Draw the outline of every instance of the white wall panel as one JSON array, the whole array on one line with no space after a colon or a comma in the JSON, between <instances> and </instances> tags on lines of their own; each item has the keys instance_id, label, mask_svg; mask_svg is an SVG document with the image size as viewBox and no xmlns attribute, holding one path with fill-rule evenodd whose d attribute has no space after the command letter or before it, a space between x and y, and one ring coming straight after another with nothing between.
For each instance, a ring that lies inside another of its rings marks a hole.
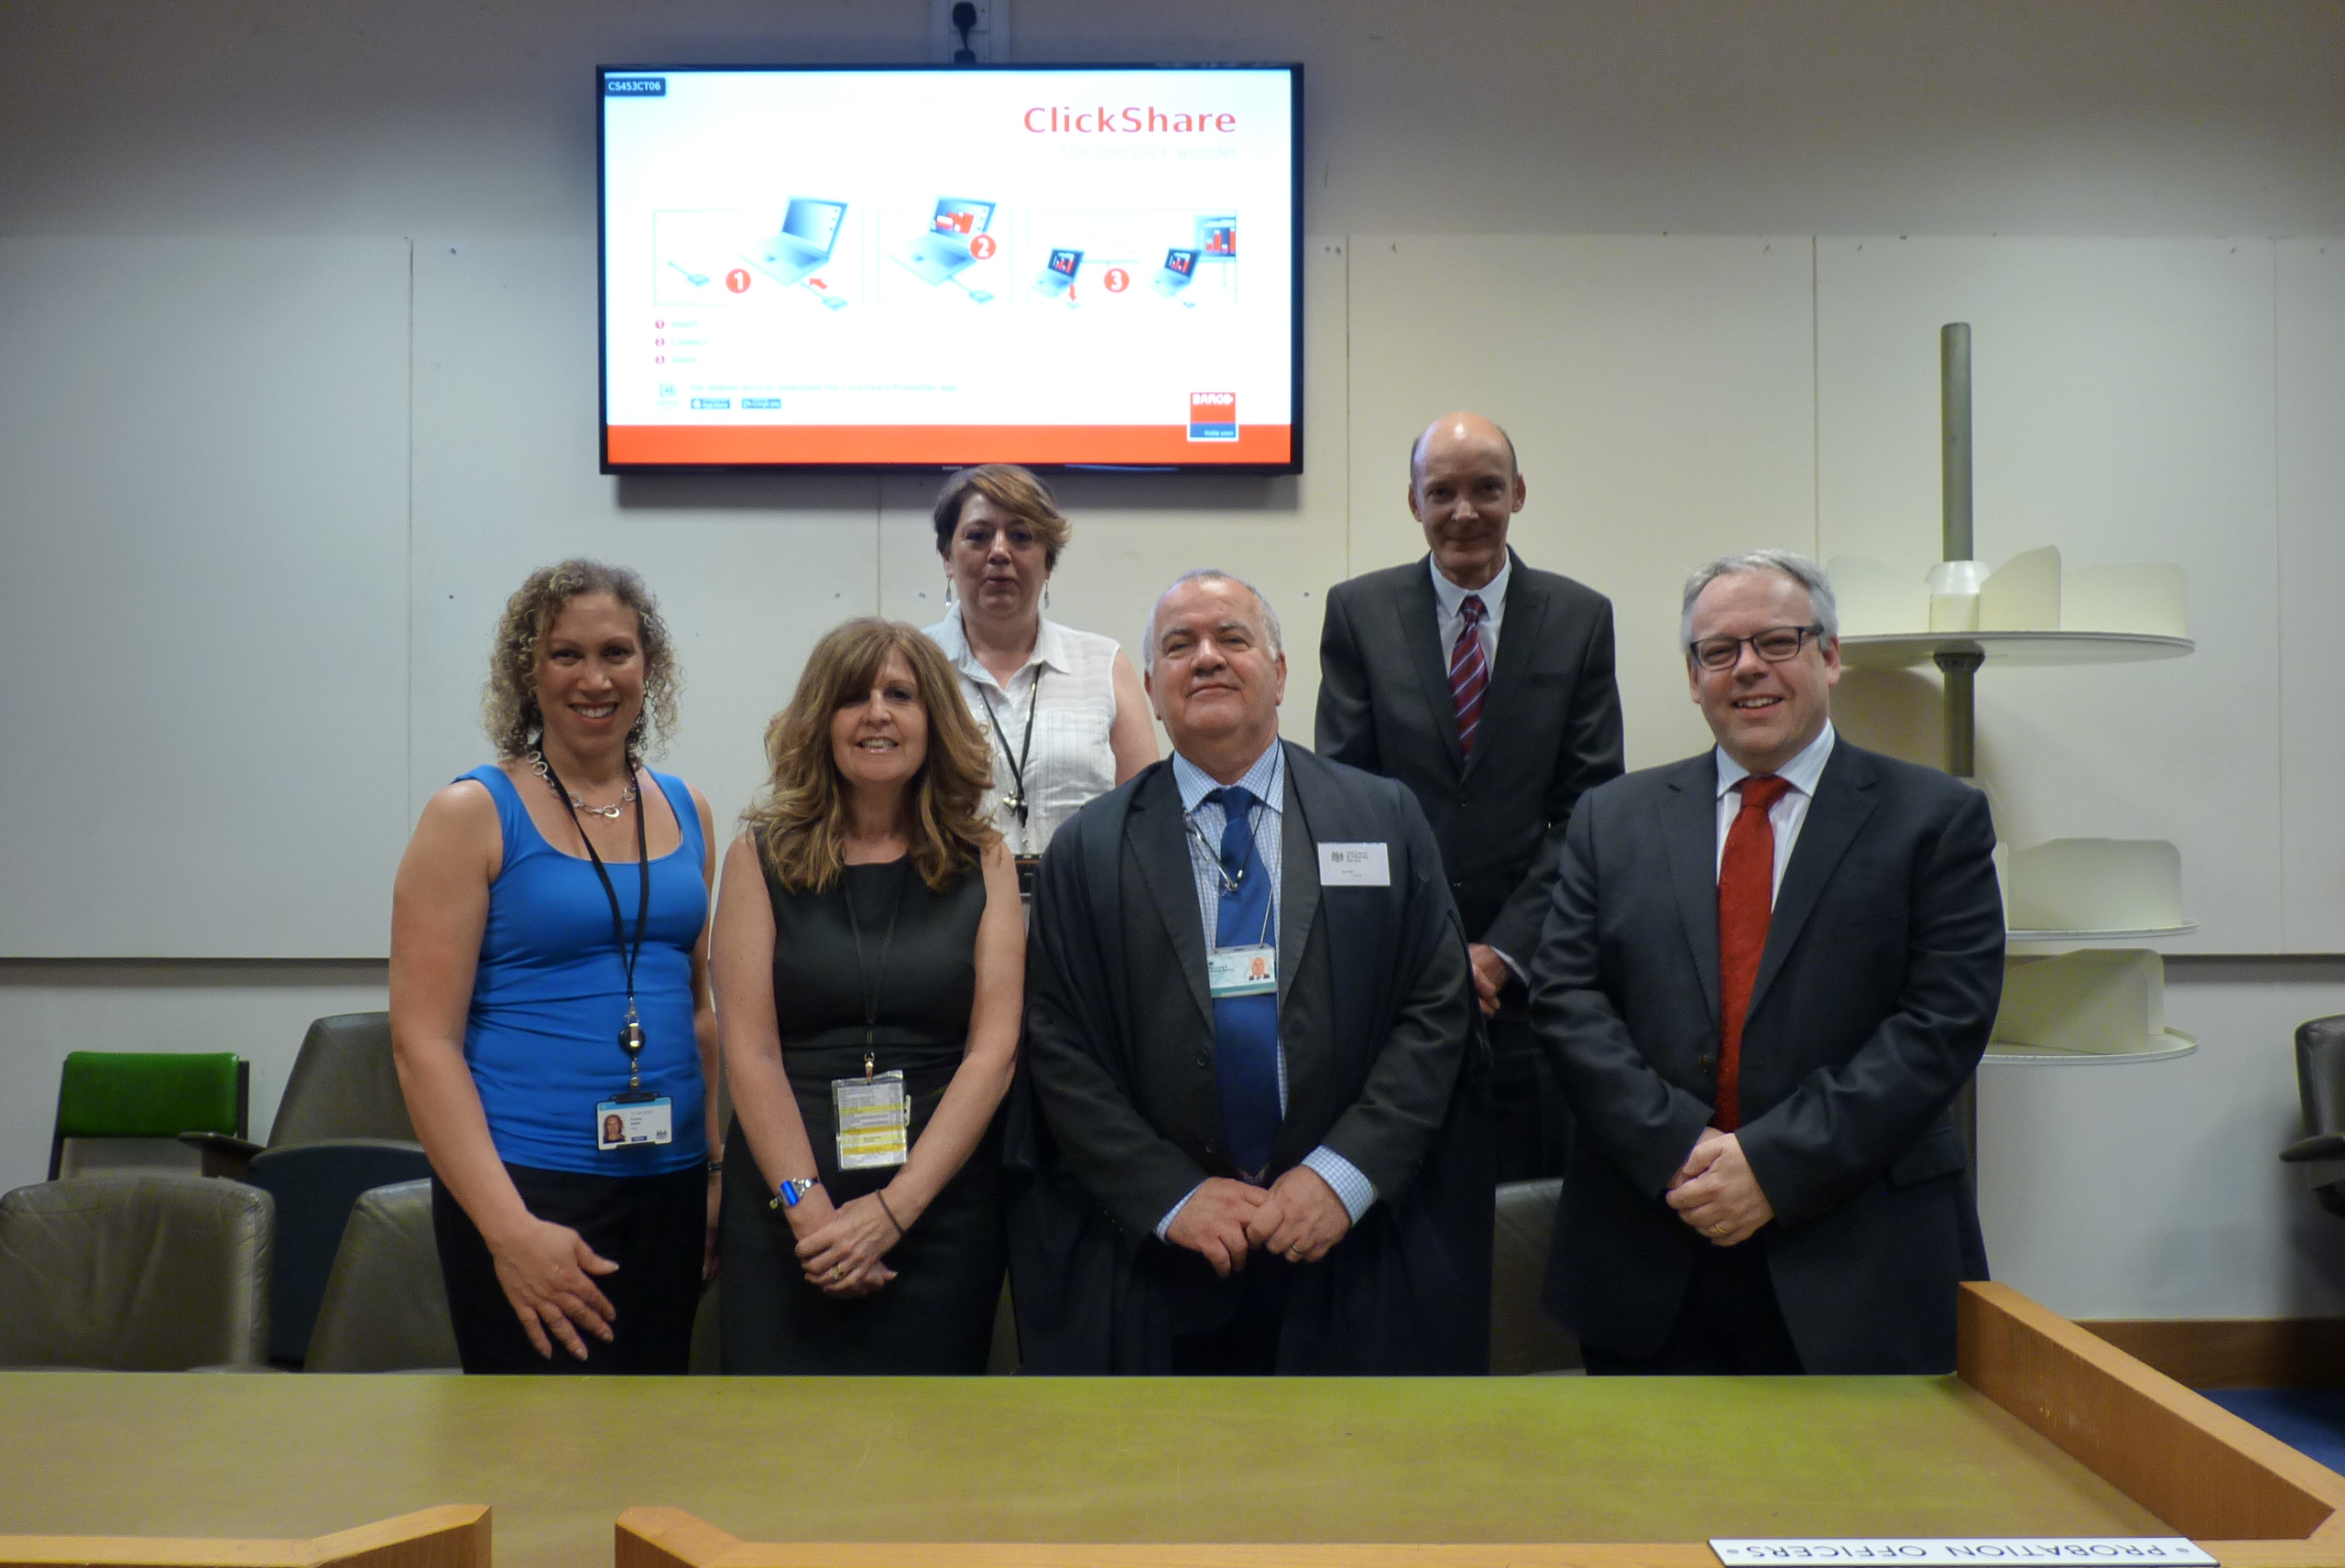
<instances>
[{"instance_id":1,"label":"white wall panel","mask_svg":"<svg viewBox=\"0 0 2345 1568\"><path fill-rule=\"evenodd\" d=\"M2018 845L2067 835L2164 838L2181 846L2186 909L2203 928L2174 951L2274 952L2286 945L2280 920L2278 548L2275 500L2272 247L2264 242L2188 240L1849 239L1818 242L1816 354L1821 552L1876 556L1919 576L1939 554L1938 326L1958 320L1972 324L1977 556L1993 565L2035 545L2058 545L2067 562L2163 560L2184 565L2195 656L2165 663L2053 670L1988 668L1978 679L1979 768L1995 795L2002 837ZM1885 721L1926 746L1936 725L1911 710ZM1930 681L1892 682L1899 700L1926 703ZM1864 713L1887 706L1876 687Z\"/></svg>"},{"instance_id":2,"label":"white wall panel","mask_svg":"<svg viewBox=\"0 0 2345 1568\"><path fill-rule=\"evenodd\" d=\"M1463 405L1497 419L1514 437L1529 497L1510 535L1526 562L1581 580L1614 600L1630 766L1649 766L1703 748L1710 737L1688 696L1676 637L1680 585L1688 569L1723 551L1767 546L1812 549L1815 519L1810 241L1781 238L1356 235L1351 247L1352 573L1421 556L1423 536L1406 507L1408 443L1431 419Z\"/></svg>"},{"instance_id":3,"label":"white wall panel","mask_svg":"<svg viewBox=\"0 0 2345 1568\"><path fill-rule=\"evenodd\" d=\"M144 238L0 240L0 661L14 672L5 702L6 811L0 817L0 953L14 955L343 956L381 952L388 921L362 891L387 877L405 831L408 245L401 239Z\"/></svg>"},{"instance_id":4,"label":"white wall panel","mask_svg":"<svg viewBox=\"0 0 2345 1568\"><path fill-rule=\"evenodd\" d=\"M786 702L805 653L824 628L876 606L876 482L867 478L712 479L615 478L598 474L595 256L591 239L420 241L417 274L413 752L409 821L434 789L490 756L478 716L492 629L507 597L533 568L573 555L593 555L637 568L660 601L684 670L680 733L662 767L689 778L711 800L721 839L764 776L761 735L768 716Z\"/></svg>"},{"instance_id":5,"label":"white wall panel","mask_svg":"<svg viewBox=\"0 0 2345 1568\"><path fill-rule=\"evenodd\" d=\"M2282 888L2286 945L2293 950L2345 953L2345 238L2285 240L2278 245L2277 291L2281 772Z\"/></svg>"}]
</instances>

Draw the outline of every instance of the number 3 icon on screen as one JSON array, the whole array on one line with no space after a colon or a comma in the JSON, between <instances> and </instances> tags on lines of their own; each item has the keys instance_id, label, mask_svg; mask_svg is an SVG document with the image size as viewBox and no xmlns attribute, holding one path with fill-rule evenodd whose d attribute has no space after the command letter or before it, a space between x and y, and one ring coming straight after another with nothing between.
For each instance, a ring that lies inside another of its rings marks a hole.
<instances>
[{"instance_id":1,"label":"number 3 icon on screen","mask_svg":"<svg viewBox=\"0 0 2345 1568\"><path fill-rule=\"evenodd\" d=\"M1123 268L1115 267L1107 270L1104 277L1104 286L1110 293L1119 293L1125 290L1129 284L1129 275Z\"/></svg>"}]
</instances>

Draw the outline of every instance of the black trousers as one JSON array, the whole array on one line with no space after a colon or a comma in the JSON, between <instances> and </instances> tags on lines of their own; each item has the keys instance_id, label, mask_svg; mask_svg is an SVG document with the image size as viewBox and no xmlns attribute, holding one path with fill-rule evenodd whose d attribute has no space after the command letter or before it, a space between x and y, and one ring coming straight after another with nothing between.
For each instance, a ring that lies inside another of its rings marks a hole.
<instances>
[{"instance_id":1,"label":"black trousers","mask_svg":"<svg viewBox=\"0 0 2345 1568\"><path fill-rule=\"evenodd\" d=\"M596 1254L621 1266L595 1281L616 1311L611 1344L579 1330L589 1355L580 1362L556 1341L550 1360L535 1352L496 1277L492 1255L477 1227L436 1176L433 1181L433 1212L437 1247L463 1367L467 1374L684 1374L688 1369L693 1326L699 1298L706 1219L707 1168L698 1163L683 1171L654 1176L612 1177L506 1166L526 1207L535 1217L573 1227Z\"/></svg>"},{"instance_id":2,"label":"black trousers","mask_svg":"<svg viewBox=\"0 0 2345 1568\"><path fill-rule=\"evenodd\" d=\"M1798 1375L1805 1370L1780 1309L1767 1265L1764 1230L1735 1247L1706 1247L1668 1336L1659 1350L1649 1356L1628 1356L1587 1344L1581 1348L1588 1375Z\"/></svg>"},{"instance_id":3,"label":"black trousers","mask_svg":"<svg viewBox=\"0 0 2345 1568\"><path fill-rule=\"evenodd\" d=\"M1553 1068L1538 1046L1525 1007L1527 996L1520 982L1510 978L1499 1013L1487 1021L1491 1051L1490 1092L1498 1181L1507 1183L1562 1176L1567 1161L1571 1135L1571 1114Z\"/></svg>"}]
</instances>

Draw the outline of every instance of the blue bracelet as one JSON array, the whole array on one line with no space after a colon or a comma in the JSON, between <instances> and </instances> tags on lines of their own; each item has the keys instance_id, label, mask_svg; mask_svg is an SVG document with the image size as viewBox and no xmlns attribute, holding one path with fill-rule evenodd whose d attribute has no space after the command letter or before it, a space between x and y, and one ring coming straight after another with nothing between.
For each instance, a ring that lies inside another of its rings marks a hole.
<instances>
[{"instance_id":1,"label":"blue bracelet","mask_svg":"<svg viewBox=\"0 0 2345 1568\"><path fill-rule=\"evenodd\" d=\"M769 1207L792 1208L797 1207L805 1194L822 1184L818 1178L785 1180L778 1185L776 1199L769 1203Z\"/></svg>"}]
</instances>

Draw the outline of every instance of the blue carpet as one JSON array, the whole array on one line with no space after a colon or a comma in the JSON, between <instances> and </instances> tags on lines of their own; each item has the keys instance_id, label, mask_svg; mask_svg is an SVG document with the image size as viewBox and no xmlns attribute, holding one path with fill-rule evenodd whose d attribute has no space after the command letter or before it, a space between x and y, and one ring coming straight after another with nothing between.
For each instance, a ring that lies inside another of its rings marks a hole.
<instances>
[{"instance_id":1,"label":"blue carpet","mask_svg":"<svg viewBox=\"0 0 2345 1568\"><path fill-rule=\"evenodd\" d=\"M2345 1389L2314 1388L2242 1388L2200 1390L2208 1399L2331 1469L2345 1473Z\"/></svg>"}]
</instances>

